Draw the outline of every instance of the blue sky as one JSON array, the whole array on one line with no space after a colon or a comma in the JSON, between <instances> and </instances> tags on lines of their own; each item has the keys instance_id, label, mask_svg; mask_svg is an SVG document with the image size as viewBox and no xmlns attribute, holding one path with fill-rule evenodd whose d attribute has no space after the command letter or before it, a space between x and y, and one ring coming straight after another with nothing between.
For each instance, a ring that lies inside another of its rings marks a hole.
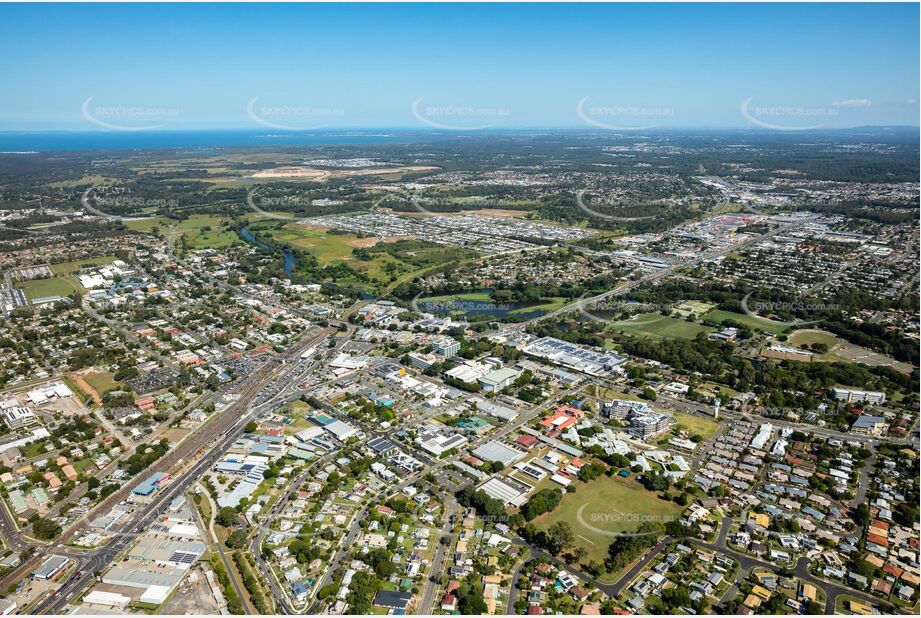
<instances>
[{"instance_id":1,"label":"blue sky","mask_svg":"<svg viewBox=\"0 0 921 618\"><path fill-rule=\"evenodd\" d=\"M443 126L467 130L482 127L584 126L595 123L610 127L677 126L745 127L761 122L782 127L919 124L919 8L917 4L579 5L417 5L208 5L18 5L0 4L0 130L103 130L108 127L177 129L210 128L420 127Z\"/></svg>"}]
</instances>

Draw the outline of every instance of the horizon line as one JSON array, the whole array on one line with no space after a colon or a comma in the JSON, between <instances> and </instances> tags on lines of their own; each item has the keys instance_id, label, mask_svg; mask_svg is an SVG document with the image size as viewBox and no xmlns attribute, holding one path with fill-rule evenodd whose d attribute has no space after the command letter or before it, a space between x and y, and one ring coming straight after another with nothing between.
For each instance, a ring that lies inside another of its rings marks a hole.
<instances>
[{"instance_id":1,"label":"horizon line","mask_svg":"<svg viewBox=\"0 0 921 618\"><path fill-rule=\"evenodd\" d=\"M295 129L274 129L266 127L244 127L240 126L163 128L139 130L75 129L0 129L0 134L92 134L105 135L132 134L136 135L193 132L246 131L285 135L322 134L350 131L412 131L425 133L469 135L507 131L564 131L572 131L576 130L594 133L632 133L659 132L665 130L745 130L772 133L795 133L841 131L860 129L910 129L921 130L921 125L905 124L864 124L837 127L809 127L780 130L750 125L664 125L653 127L646 127L610 129L578 125L526 125L506 127L460 128L451 129L402 125L359 125L353 126Z\"/></svg>"}]
</instances>

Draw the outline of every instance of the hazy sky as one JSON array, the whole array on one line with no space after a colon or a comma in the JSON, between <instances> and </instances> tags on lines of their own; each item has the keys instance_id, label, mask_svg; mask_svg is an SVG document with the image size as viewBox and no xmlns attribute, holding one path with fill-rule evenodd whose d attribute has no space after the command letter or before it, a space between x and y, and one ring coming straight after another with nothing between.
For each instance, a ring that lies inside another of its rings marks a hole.
<instances>
[{"instance_id":1,"label":"hazy sky","mask_svg":"<svg viewBox=\"0 0 921 618\"><path fill-rule=\"evenodd\" d=\"M676 126L851 126L867 124L919 124L919 7L915 4L725 5L520 5L242 5L0 5L0 130L143 128L179 129L202 128L426 127L601 126L619 127Z\"/></svg>"}]
</instances>

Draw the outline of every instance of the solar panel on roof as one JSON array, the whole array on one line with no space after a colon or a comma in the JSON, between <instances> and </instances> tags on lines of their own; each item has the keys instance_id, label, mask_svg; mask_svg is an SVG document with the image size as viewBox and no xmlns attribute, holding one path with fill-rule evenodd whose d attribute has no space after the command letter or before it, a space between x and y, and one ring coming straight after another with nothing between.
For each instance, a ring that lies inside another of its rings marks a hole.
<instances>
[{"instance_id":1,"label":"solar panel on roof","mask_svg":"<svg viewBox=\"0 0 921 618\"><path fill-rule=\"evenodd\" d=\"M180 564L192 564L197 560L198 554L179 550L173 552L168 561Z\"/></svg>"}]
</instances>

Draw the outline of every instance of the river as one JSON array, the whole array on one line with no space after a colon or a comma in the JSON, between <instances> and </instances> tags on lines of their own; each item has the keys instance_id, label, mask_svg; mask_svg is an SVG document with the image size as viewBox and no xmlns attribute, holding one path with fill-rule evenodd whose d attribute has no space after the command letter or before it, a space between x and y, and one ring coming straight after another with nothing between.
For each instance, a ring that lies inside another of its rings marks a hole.
<instances>
[{"instance_id":1,"label":"river","mask_svg":"<svg viewBox=\"0 0 921 618\"><path fill-rule=\"evenodd\" d=\"M259 247L268 251L281 251L284 261L284 269L286 276L290 279L297 261L296 257L292 251L288 249L279 249L258 239L246 228L241 228L239 234L247 241Z\"/></svg>"}]
</instances>

